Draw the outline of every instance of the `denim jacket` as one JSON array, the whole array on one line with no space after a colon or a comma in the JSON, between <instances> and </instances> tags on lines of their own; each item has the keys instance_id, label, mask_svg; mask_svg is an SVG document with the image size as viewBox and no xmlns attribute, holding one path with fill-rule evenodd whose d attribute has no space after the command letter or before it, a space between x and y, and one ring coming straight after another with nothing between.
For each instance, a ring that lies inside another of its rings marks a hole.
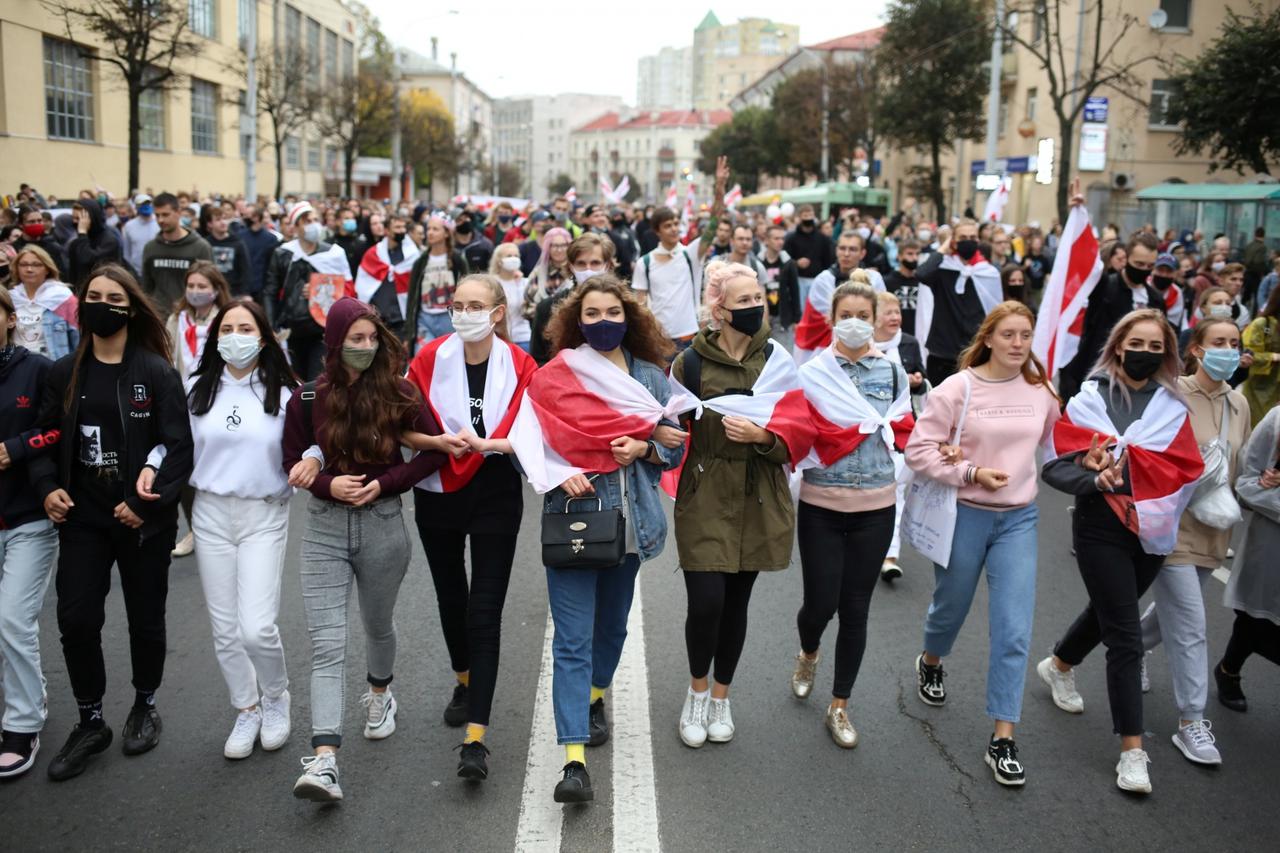
<instances>
[{"instance_id":1,"label":"denim jacket","mask_svg":"<svg viewBox=\"0 0 1280 853\"><path fill-rule=\"evenodd\" d=\"M627 523L633 527L641 562L658 556L663 550L667 533L666 513L663 505L664 495L658 487L662 472L676 468L683 458L684 446L669 449L655 442L658 455L663 461L661 467L643 460L613 472L588 475L595 490L590 499L600 498L602 509L621 509L622 493L621 476L626 476ZM658 401L665 404L671 394L665 373L652 363L634 359L628 351L625 355L631 376L641 383ZM567 495L562 488L557 487L546 494L544 500L544 513L559 513L564 511ZM679 428L677 423L664 420L662 424Z\"/></svg>"},{"instance_id":2,"label":"denim jacket","mask_svg":"<svg viewBox=\"0 0 1280 853\"><path fill-rule=\"evenodd\" d=\"M842 486L861 489L881 488L893 484L895 477L894 456L878 433L868 437L853 451L825 468L811 468L804 471L804 481L817 486ZM895 372L898 392L907 387L908 380L902 367L886 357L868 355L852 363L837 354L837 363L851 379L862 395L880 415L884 415L892 404L895 396Z\"/></svg>"},{"instance_id":3,"label":"denim jacket","mask_svg":"<svg viewBox=\"0 0 1280 853\"><path fill-rule=\"evenodd\" d=\"M78 329L62 317L52 311L45 309L42 313L41 327L49 358L54 361L73 353L78 346L80 337Z\"/></svg>"}]
</instances>

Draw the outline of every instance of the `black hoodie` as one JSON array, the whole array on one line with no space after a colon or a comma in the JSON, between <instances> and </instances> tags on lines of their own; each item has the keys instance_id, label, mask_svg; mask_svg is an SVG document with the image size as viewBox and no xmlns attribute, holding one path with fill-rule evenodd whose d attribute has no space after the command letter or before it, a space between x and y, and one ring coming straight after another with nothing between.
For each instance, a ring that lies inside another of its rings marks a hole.
<instances>
[{"instance_id":1,"label":"black hoodie","mask_svg":"<svg viewBox=\"0 0 1280 853\"><path fill-rule=\"evenodd\" d=\"M52 365L51 361L22 347L13 347L12 355L0 368L0 437L11 464L0 472L0 529L11 530L21 525L46 518L42 503L31 483L27 463L58 442L61 434L57 429L43 430L36 427L46 375Z\"/></svg>"},{"instance_id":2,"label":"black hoodie","mask_svg":"<svg viewBox=\"0 0 1280 853\"><path fill-rule=\"evenodd\" d=\"M85 280L93 269L100 264L110 262L120 263L122 259L120 239L115 230L106 226L105 217L97 199L82 199L77 203L90 217L90 226L87 234L77 234L67 247L70 286L77 289Z\"/></svg>"}]
</instances>

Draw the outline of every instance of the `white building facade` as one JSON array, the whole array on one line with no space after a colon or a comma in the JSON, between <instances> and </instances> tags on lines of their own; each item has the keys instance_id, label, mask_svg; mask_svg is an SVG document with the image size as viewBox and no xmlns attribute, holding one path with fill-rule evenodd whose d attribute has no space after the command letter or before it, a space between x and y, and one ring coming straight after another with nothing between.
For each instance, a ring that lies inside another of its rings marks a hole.
<instances>
[{"instance_id":1,"label":"white building facade","mask_svg":"<svg viewBox=\"0 0 1280 853\"><path fill-rule=\"evenodd\" d=\"M564 93L551 96L531 96L502 99L493 104L496 163L511 163L519 168L522 181L521 195L534 198L545 198L550 184L561 174L572 173L570 163L570 134L572 129L603 113L620 109L622 105L620 97L583 93Z\"/></svg>"},{"instance_id":2,"label":"white building facade","mask_svg":"<svg viewBox=\"0 0 1280 853\"><path fill-rule=\"evenodd\" d=\"M693 49L691 45L679 48L664 47L656 54L639 58L638 64L636 105L640 109L687 109L693 106Z\"/></svg>"}]
</instances>

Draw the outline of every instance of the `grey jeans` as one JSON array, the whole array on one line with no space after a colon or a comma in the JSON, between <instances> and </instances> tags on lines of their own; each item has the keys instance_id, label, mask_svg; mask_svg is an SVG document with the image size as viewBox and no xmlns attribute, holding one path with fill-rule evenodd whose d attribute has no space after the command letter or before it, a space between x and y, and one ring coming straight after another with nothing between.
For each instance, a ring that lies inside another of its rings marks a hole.
<instances>
[{"instance_id":1,"label":"grey jeans","mask_svg":"<svg viewBox=\"0 0 1280 853\"><path fill-rule=\"evenodd\" d=\"M306 531L303 535L301 581L306 617L312 645L311 703L313 732L312 746L340 746L345 700L345 663L348 613L353 579L356 587L367 644L367 681L378 688L391 683L396 653L396 633L393 618L394 608L411 554L399 496L379 500L360 508L313 497L309 499Z\"/></svg>"},{"instance_id":2,"label":"grey jeans","mask_svg":"<svg viewBox=\"0 0 1280 853\"><path fill-rule=\"evenodd\" d=\"M1212 573L1212 569L1186 565L1166 565L1158 572L1151 587L1154 599L1143 614L1141 625L1144 650L1149 651L1164 642L1173 684L1174 697L1182 720L1197 721L1204 717L1208 695L1208 657L1206 621L1202 587Z\"/></svg>"}]
</instances>

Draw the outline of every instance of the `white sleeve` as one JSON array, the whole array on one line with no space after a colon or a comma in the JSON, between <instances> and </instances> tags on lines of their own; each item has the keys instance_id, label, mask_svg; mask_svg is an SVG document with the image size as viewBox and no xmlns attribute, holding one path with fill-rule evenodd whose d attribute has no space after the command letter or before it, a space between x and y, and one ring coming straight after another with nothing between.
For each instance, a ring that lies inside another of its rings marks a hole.
<instances>
[{"instance_id":1,"label":"white sleeve","mask_svg":"<svg viewBox=\"0 0 1280 853\"><path fill-rule=\"evenodd\" d=\"M167 455L167 447L163 444L159 444L153 448L149 453L146 460L145 465L158 470L163 462Z\"/></svg>"},{"instance_id":2,"label":"white sleeve","mask_svg":"<svg viewBox=\"0 0 1280 853\"><path fill-rule=\"evenodd\" d=\"M631 283L632 290L639 291L649 291L649 284L647 274L647 266L645 262L646 255L641 256L634 264Z\"/></svg>"},{"instance_id":3,"label":"white sleeve","mask_svg":"<svg viewBox=\"0 0 1280 853\"><path fill-rule=\"evenodd\" d=\"M302 455L302 459L314 459L319 461L322 471L326 463L325 457L322 450L317 444L312 444Z\"/></svg>"}]
</instances>

